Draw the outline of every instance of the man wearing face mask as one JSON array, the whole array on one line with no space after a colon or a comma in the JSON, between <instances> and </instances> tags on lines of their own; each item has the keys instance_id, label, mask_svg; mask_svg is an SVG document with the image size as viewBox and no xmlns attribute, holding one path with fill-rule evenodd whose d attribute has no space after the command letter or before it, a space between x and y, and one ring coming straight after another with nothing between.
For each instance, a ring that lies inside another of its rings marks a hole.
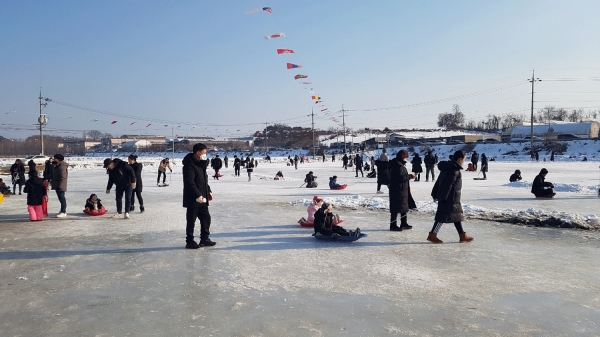
<instances>
[{"instance_id":1,"label":"man wearing face mask","mask_svg":"<svg viewBox=\"0 0 600 337\"><path fill-rule=\"evenodd\" d=\"M209 202L212 198L211 188L208 184L208 176L206 170L209 163L206 154L207 148L204 144L198 143L193 146L193 152L186 155L182 162L183 164L183 183L184 187L183 194L183 207L187 208L186 217L187 224L186 229L186 249L193 249L208 246L213 246L217 243L209 240L211 217L209 211ZM194 241L194 232L195 222L197 218L200 220L200 242L199 244Z\"/></svg>"},{"instance_id":2,"label":"man wearing face mask","mask_svg":"<svg viewBox=\"0 0 600 337\"><path fill-rule=\"evenodd\" d=\"M450 161L439 162L438 167L440 173L431 193L432 198L438 201L438 205L434 224L427 240L435 244L440 244L444 242L436 237L443 223L453 222L458 233L459 237L461 243L473 241L473 238L467 235L462 226L463 212L461 201L462 177L461 171L465 161L465 153L459 150L455 152Z\"/></svg>"}]
</instances>

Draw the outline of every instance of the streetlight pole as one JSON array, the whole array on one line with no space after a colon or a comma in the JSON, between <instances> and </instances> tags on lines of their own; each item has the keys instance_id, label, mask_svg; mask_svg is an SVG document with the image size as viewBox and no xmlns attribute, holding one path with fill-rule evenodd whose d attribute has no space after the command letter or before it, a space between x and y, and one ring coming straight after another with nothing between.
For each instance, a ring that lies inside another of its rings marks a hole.
<instances>
[{"instance_id":1,"label":"streetlight pole","mask_svg":"<svg viewBox=\"0 0 600 337\"><path fill-rule=\"evenodd\" d=\"M345 118L345 113L344 106L342 103L342 110L341 110L343 114L342 116L343 118L343 129L344 135L343 133L344 147L344 153L346 153L346 135Z\"/></svg>"}]
</instances>

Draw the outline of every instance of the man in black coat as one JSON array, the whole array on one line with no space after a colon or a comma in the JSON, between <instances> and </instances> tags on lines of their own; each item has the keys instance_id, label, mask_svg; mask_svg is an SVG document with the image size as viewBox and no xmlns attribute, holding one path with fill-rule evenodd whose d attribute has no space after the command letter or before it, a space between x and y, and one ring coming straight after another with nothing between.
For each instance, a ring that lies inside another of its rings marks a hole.
<instances>
[{"instance_id":1,"label":"man in black coat","mask_svg":"<svg viewBox=\"0 0 600 337\"><path fill-rule=\"evenodd\" d=\"M469 242L473 240L462 228L463 212L461 201L462 177L461 171L465 161L465 153L459 150L455 152L450 161L443 161L438 164L438 168L440 172L439 176L432 190L431 195L433 199L438 201L437 211L435 217L435 222L427 240L433 243L440 244L444 242L436 237L443 223L453 222L460 237L460 242Z\"/></svg>"},{"instance_id":2,"label":"man in black coat","mask_svg":"<svg viewBox=\"0 0 600 337\"><path fill-rule=\"evenodd\" d=\"M545 197L550 198L556 195L554 191L554 185L549 182L545 182L545 178L548 173L548 169L542 168L539 174L535 178L533 182L531 192L537 197Z\"/></svg>"},{"instance_id":3,"label":"man in black coat","mask_svg":"<svg viewBox=\"0 0 600 337\"><path fill-rule=\"evenodd\" d=\"M241 162L240 158L237 157L237 155L234 155L234 176L240 176L240 172Z\"/></svg>"},{"instance_id":4,"label":"man in black coat","mask_svg":"<svg viewBox=\"0 0 600 337\"><path fill-rule=\"evenodd\" d=\"M113 159L107 158L104 161L104 167L107 171L109 178L106 190L106 194L109 194L114 183L116 190L116 201L117 213L113 218L119 218L130 219L129 212L131 205L131 199L133 190L136 186L136 177L133 168L127 163L117 158ZM123 217L122 213L122 200L125 193L125 213Z\"/></svg>"},{"instance_id":5,"label":"man in black coat","mask_svg":"<svg viewBox=\"0 0 600 337\"><path fill-rule=\"evenodd\" d=\"M397 153L396 157L389 162L389 189L390 211L391 215L390 222L390 231L400 231L413 228L407 223L407 214L409 210L409 181L415 178L415 175L409 174L406 168L406 160L408 157L408 152L405 150L401 150ZM399 212L401 216L401 225L397 226L397 218Z\"/></svg>"},{"instance_id":6,"label":"man in black coat","mask_svg":"<svg viewBox=\"0 0 600 337\"><path fill-rule=\"evenodd\" d=\"M381 159L379 159L375 161L375 165L377 168L377 193L380 194L384 194L381 190L381 186L384 185L388 185L389 181L388 180L389 173L388 175L388 167L389 161L385 161L380 158Z\"/></svg>"},{"instance_id":7,"label":"man in black coat","mask_svg":"<svg viewBox=\"0 0 600 337\"><path fill-rule=\"evenodd\" d=\"M348 162L348 157L345 153L344 156L342 158L343 166L344 170L347 170Z\"/></svg>"},{"instance_id":8,"label":"man in black coat","mask_svg":"<svg viewBox=\"0 0 600 337\"><path fill-rule=\"evenodd\" d=\"M223 164L221 158L219 158L219 155L215 155L217 156L211 161L211 165L215 171L215 176L214 174L213 178L219 180L219 170L222 168Z\"/></svg>"},{"instance_id":9,"label":"man in black coat","mask_svg":"<svg viewBox=\"0 0 600 337\"><path fill-rule=\"evenodd\" d=\"M435 165L437 162L437 157L433 155L431 150L429 150L427 154L424 158L424 162L426 169L426 182L428 182L430 173L431 173L432 180L430 181L435 181Z\"/></svg>"},{"instance_id":10,"label":"man in black coat","mask_svg":"<svg viewBox=\"0 0 600 337\"><path fill-rule=\"evenodd\" d=\"M49 182L52 180L53 164L53 158L51 158L45 162L45 168L43 172L43 179Z\"/></svg>"},{"instance_id":11,"label":"man in black coat","mask_svg":"<svg viewBox=\"0 0 600 337\"><path fill-rule=\"evenodd\" d=\"M356 176L357 178L359 170L363 178L364 176L363 170L362 168L363 164L363 160L361 155L359 154L357 154L354 159L354 160Z\"/></svg>"},{"instance_id":12,"label":"man in black coat","mask_svg":"<svg viewBox=\"0 0 600 337\"><path fill-rule=\"evenodd\" d=\"M206 155L207 148L203 143L198 143L193 146L193 152L186 155L182 162L183 164L183 207L187 208L186 217L186 249L195 249L205 246L213 246L217 243L209 240L210 231L211 217L209 211L209 202L212 198L211 188L208 184L208 176L206 170L208 166L208 161ZM200 245L194 241L194 232L195 222L197 218L200 220Z\"/></svg>"},{"instance_id":13,"label":"man in black coat","mask_svg":"<svg viewBox=\"0 0 600 337\"><path fill-rule=\"evenodd\" d=\"M473 164L473 168L476 172L477 168L479 159L479 154L475 151L474 151L471 157L471 163Z\"/></svg>"},{"instance_id":14,"label":"man in black coat","mask_svg":"<svg viewBox=\"0 0 600 337\"><path fill-rule=\"evenodd\" d=\"M131 200L131 205L129 211L135 211L135 200L137 196L140 207L140 211L142 214L145 210L142 194L143 188L143 183L141 175L143 167L141 163L137 162L137 155L131 154L128 158L128 163L132 168L134 172L136 179L136 188L132 191Z\"/></svg>"}]
</instances>

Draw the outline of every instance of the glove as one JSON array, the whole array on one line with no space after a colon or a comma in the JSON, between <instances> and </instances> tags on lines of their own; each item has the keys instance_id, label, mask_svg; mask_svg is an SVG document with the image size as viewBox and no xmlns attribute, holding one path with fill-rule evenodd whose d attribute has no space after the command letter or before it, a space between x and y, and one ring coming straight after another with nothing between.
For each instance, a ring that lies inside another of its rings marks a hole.
<instances>
[{"instance_id":1,"label":"glove","mask_svg":"<svg viewBox=\"0 0 600 337\"><path fill-rule=\"evenodd\" d=\"M197 198L196 197L196 202L200 203L203 204L201 203L206 203L206 199L202 196L201 196Z\"/></svg>"}]
</instances>

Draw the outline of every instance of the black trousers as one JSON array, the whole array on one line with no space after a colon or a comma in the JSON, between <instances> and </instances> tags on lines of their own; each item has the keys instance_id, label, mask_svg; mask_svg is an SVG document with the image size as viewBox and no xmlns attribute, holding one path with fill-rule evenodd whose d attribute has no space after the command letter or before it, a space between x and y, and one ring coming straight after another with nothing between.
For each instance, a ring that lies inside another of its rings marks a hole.
<instances>
[{"instance_id":1,"label":"black trousers","mask_svg":"<svg viewBox=\"0 0 600 337\"><path fill-rule=\"evenodd\" d=\"M145 205L144 204L141 192L136 189L132 191L131 198L131 206L134 206L136 197L136 195L140 205L141 206Z\"/></svg>"},{"instance_id":2,"label":"black trousers","mask_svg":"<svg viewBox=\"0 0 600 337\"><path fill-rule=\"evenodd\" d=\"M208 206L204 204L197 207L188 207L186 214L186 242L190 242L194 240L194 231L196 219L200 219L200 239L204 240L209 238L210 233L211 215L210 217Z\"/></svg>"},{"instance_id":3,"label":"black trousers","mask_svg":"<svg viewBox=\"0 0 600 337\"><path fill-rule=\"evenodd\" d=\"M116 201L117 213L121 214L122 213L123 201L123 194L125 194L125 213L128 213L130 209L131 205L132 193L133 190L131 186L126 186L128 187L117 187L116 190Z\"/></svg>"},{"instance_id":4,"label":"black trousers","mask_svg":"<svg viewBox=\"0 0 600 337\"><path fill-rule=\"evenodd\" d=\"M240 176L240 166L234 166L234 176Z\"/></svg>"},{"instance_id":5,"label":"black trousers","mask_svg":"<svg viewBox=\"0 0 600 337\"><path fill-rule=\"evenodd\" d=\"M362 166L361 168L358 164L358 166L356 166L356 177L358 177L358 174L359 170L362 176L363 178L364 176L364 172L363 174Z\"/></svg>"},{"instance_id":6,"label":"black trousers","mask_svg":"<svg viewBox=\"0 0 600 337\"><path fill-rule=\"evenodd\" d=\"M390 222L390 226L394 226L395 224L397 227L397 220L398 212L392 212L391 215ZM408 225L407 218L407 213L400 213L401 217L401 226L404 225Z\"/></svg>"},{"instance_id":7,"label":"black trousers","mask_svg":"<svg viewBox=\"0 0 600 337\"><path fill-rule=\"evenodd\" d=\"M165 183L166 179L166 171L158 171L157 184L160 182L161 174L163 177L163 184Z\"/></svg>"}]
</instances>

